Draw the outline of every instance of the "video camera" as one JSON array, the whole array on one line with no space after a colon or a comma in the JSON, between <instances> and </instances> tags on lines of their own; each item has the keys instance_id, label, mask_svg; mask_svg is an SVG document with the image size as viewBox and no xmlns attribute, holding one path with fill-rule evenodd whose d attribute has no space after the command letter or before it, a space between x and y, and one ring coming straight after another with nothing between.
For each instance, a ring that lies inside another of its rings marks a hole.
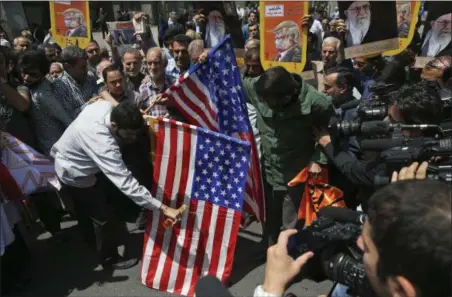
<instances>
[{"instance_id":1,"label":"video camera","mask_svg":"<svg viewBox=\"0 0 452 297\"><path fill-rule=\"evenodd\" d=\"M397 90L399 86L395 84L389 84L381 82L377 82L369 87L369 91L373 94L371 100L372 101L378 101L383 103L388 104L392 101L391 99L393 95Z\"/></svg>"},{"instance_id":2,"label":"video camera","mask_svg":"<svg viewBox=\"0 0 452 297\"><path fill-rule=\"evenodd\" d=\"M380 140L366 140L361 142L363 150L368 150L383 151L380 155L381 161L385 163L386 171L380 175L375 176L374 183L377 186L382 186L390 183L390 177L394 171L399 171L402 167L407 166L416 161L421 162L439 159L436 164L429 164L427 171L427 178L431 179L440 180L448 183L452 183L452 138L449 137L440 139L438 138L428 138L420 137L408 139L407 138Z\"/></svg>"},{"instance_id":3,"label":"video camera","mask_svg":"<svg viewBox=\"0 0 452 297\"><path fill-rule=\"evenodd\" d=\"M373 100L361 101L357 100L350 102L350 105L344 104L344 109L356 108L356 121L345 121L332 123L328 128L342 136L361 135L370 136L377 138L382 136L386 137L389 132L394 132L395 137L399 137L401 129L422 130L425 136L433 135L438 132L443 135L448 135L452 136L452 127L451 122L447 122L443 123L439 126L429 125L402 125L377 123L383 120L388 114L388 108L392 103L397 91L397 85L393 84L377 83L368 88L374 95ZM440 89L436 84L430 83L428 85L436 90L441 98L446 114L446 118L452 118L452 102L451 91ZM435 132L432 134L425 134L428 132Z\"/></svg>"},{"instance_id":4,"label":"video camera","mask_svg":"<svg viewBox=\"0 0 452 297\"><path fill-rule=\"evenodd\" d=\"M362 259L362 253L356 245L357 240L361 233L361 227L365 220L365 214L342 208L327 207L320 209L318 218L311 225L303 229L295 235L290 238L288 246L288 253L295 259L306 252L310 251L314 252L314 258L309 261L303 270L303 274L308 278L318 282L328 279L345 285L350 288L350 294L361 296L376 296L366 276Z\"/></svg>"}]
</instances>

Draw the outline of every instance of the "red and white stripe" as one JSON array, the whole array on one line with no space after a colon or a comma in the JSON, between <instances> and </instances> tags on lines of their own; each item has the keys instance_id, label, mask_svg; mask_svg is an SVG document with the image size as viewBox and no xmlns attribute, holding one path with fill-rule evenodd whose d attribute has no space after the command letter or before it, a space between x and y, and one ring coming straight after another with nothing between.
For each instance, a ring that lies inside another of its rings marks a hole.
<instances>
[{"instance_id":1,"label":"red and white stripe","mask_svg":"<svg viewBox=\"0 0 452 297\"><path fill-rule=\"evenodd\" d=\"M145 236L141 277L143 285L159 290L193 297L196 283L204 275L215 275L224 282L229 276L231 272L240 220L241 216L239 212L202 201L191 199L192 186L194 177L197 135L196 127L172 121L162 119L157 122L153 128L156 135L156 143L154 177L157 186L153 192L154 197L164 204L177 209L183 204L188 206L182 217L181 223L167 229L162 228L164 217L157 211L150 212Z\"/></svg>"},{"instance_id":2,"label":"red and white stripe","mask_svg":"<svg viewBox=\"0 0 452 297\"><path fill-rule=\"evenodd\" d=\"M219 132L218 114L218 110L210 96L210 92L206 87L199 79L195 71L190 74L187 72L179 78L177 82L168 89L165 93L176 105L179 111L191 124L214 131ZM265 204L259 158L252 130L248 133L240 133L232 136L249 142L251 146L251 155L246 188L245 193L245 201L243 211L247 213L254 213L259 221L263 223L265 220Z\"/></svg>"}]
</instances>

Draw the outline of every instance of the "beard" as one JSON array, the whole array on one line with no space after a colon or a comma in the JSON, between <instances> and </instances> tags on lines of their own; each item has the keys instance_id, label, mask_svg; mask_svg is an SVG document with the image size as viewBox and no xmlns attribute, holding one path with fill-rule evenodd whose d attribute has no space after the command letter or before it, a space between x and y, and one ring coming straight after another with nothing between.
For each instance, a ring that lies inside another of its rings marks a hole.
<instances>
[{"instance_id":1,"label":"beard","mask_svg":"<svg viewBox=\"0 0 452 297\"><path fill-rule=\"evenodd\" d=\"M222 40L226 33L225 24L221 22L222 23L214 23L212 22L207 24L208 28L207 27L208 35L207 33L208 39L208 45L210 42L210 46L212 46L212 47L216 45Z\"/></svg>"},{"instance_id":2,"label":"beard","mask_svg":"<svg viewBox=\"0 0 452 297\"><path fill-rule=\"evenodd\" d=\"M446 30L433 28L431 31L431 36L429 40L429 44L428 48L427 55L428 56L434 57L435 56L448 45L451 41L452 35L451 37L451 32L447 32Z\"/></svg>"},{"instance_id":3,"label":"beard","mask_svg":"<svg viewBox=\"0 0 452 297\"><path fill-rule=\"evenodd\" d=\"M438 29L434 28L433 30L432 28L432 40L436 40L436 41L441 43L447 41L447 44L451 39L451 32L443 29Z\"/></svg>"},{"instance_id":4,"label":"beard","mask_svg":"<svg viewBox=\"0 0 452 297\"><path fill-rule=\"evenodd\" d=\"M371 22L370 21L370 13L369 15L365 17L361 17L354 19L347 19L347 27L349 28L349 32L351 36L353 45L357 45L361 44L361 43L368 31L370 27Z\"/></svg>"}]
</instances>

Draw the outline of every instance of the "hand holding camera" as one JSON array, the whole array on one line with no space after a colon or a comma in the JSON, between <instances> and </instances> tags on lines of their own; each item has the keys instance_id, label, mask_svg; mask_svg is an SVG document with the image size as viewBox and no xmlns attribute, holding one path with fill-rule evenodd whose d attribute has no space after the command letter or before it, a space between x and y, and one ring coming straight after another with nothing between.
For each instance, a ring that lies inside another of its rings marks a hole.
<instances>
[{"instance_id":1,"label":"hand holding camera","mask_svg":"<svg viewBox=\"0 0 452 297\"><path fill-rule=\"evenodd\" d=\"M307 252L295 259L289 256L287 248L290 236L296 234L297 230L292 230L282 231L279 236L277 244L269 248L267 252L267 261L265 275L265 279L263 287L266 292L273 294L277 296L282 296L288 283L299 273L308 260L315 255L311 252Z\"/></svg>"}]
</instances>

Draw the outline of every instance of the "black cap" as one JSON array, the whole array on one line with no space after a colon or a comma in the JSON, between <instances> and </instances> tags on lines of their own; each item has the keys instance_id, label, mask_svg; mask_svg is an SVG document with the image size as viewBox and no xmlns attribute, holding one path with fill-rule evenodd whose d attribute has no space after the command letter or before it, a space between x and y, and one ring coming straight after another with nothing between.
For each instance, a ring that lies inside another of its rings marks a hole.
<instances>
[{"instance_id":1,"label":"black cap","mask_svg":"<svg viewBox=\"0 0 452 297\"><path fill-rule=\"evenodd\" d=\"M225 285L222 284L216 277L208 275L202 278L198 281L196 285L195 292L196 297L233 297L233 296L228 290Z\"/></svg>"}]
</instances>

